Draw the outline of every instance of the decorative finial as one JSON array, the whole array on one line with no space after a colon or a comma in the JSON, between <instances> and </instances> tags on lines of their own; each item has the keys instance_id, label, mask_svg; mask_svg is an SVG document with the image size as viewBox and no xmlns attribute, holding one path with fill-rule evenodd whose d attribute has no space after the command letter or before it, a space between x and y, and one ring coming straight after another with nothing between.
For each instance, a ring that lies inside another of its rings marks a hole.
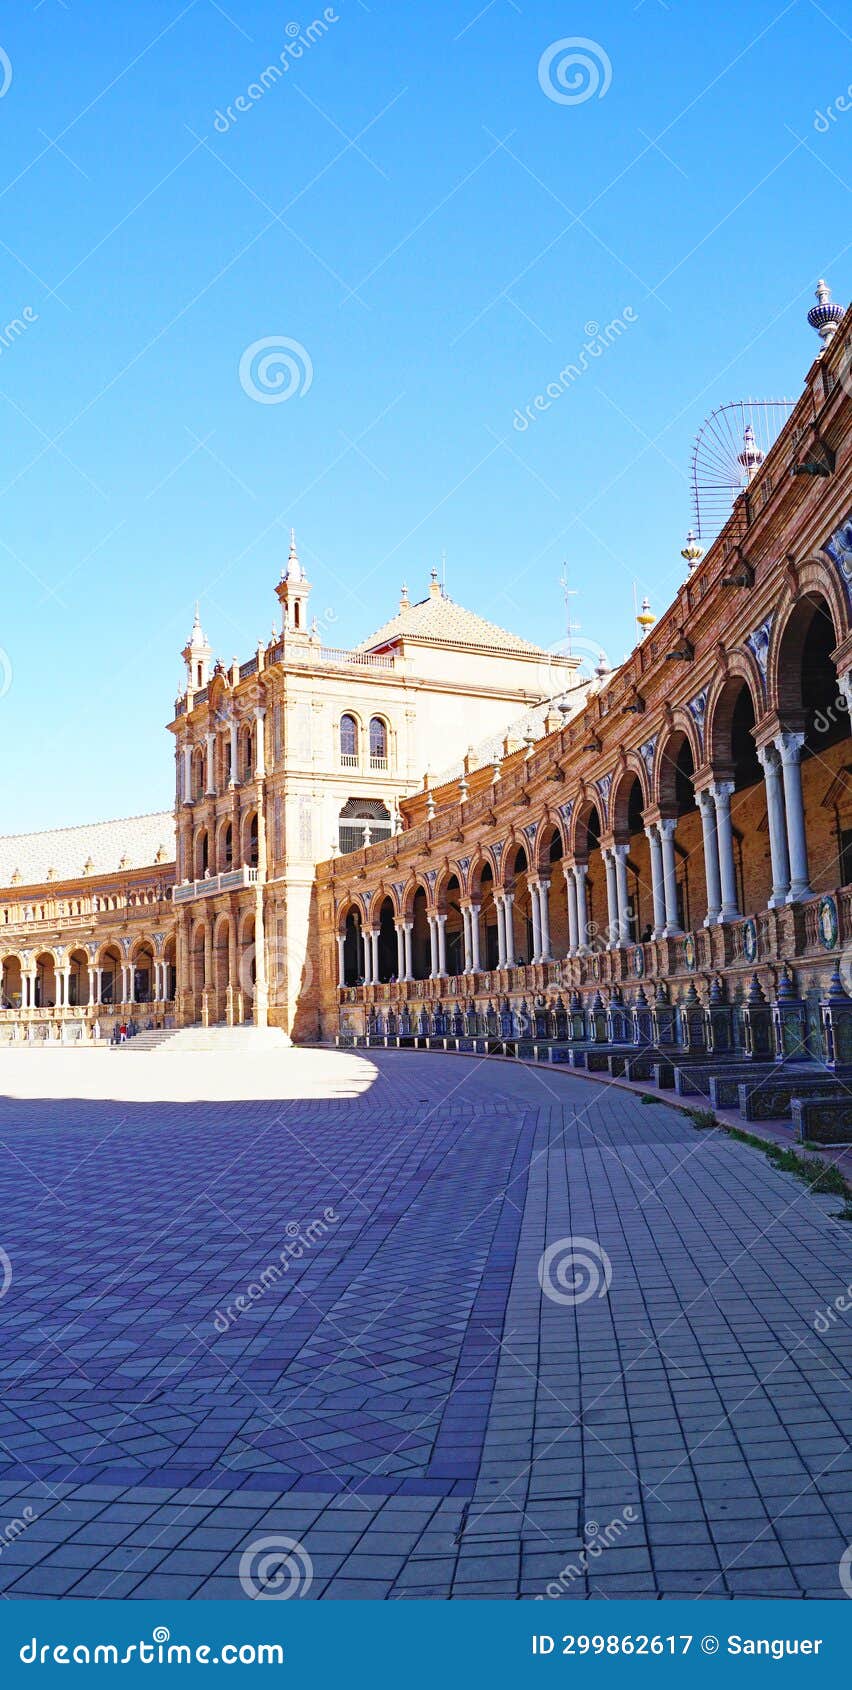
<instances>
[{"instance_id":1,"label":"decorative finial","mask_svg":"<svg viewBox=\"0 0 852 1690\"><path fill-rule=\"evenodd\" d=\"M601 683L611 672L611 667L605 652L601 651L599 655L598 663L595 667L595 674ZM643 611L648 604L647 598L643 603Z\"/></svg>"},{"instance_id":2,"label":"decorative finial","mask_svg":"<svg viewBox=\"0 0 852 1690\"><path fill-rule=\"evenodd\" d=\"M641 610L637 613L636 620L640 630L640 638L644 638L654 623L656 619L651 611L648 597L646 595L642 601Z\"/></svg>"},{"instance_id":3,"label":"decorative finial","mask_svg":"<svg viewBox=\"0 0 852 1690\"><path fill-rule=\"evenodd\" d=\"M752 425L749 423L745 425L743 440L743 449L737 456L737 461L743 469L747 480L751 480L764 461L764 452L757 446Z\"/></svg>"},{"instance_id":4,"label":"decorative finial","mask_svg":"<svg viewBox=\"0 0 852 1690\"><path fill-rule=\"evenodd\" d=\"M808 324L818 333L822 343L820 354L831 341L844 314L844 307L838 303L831 303L831 291L824 280L820 278L816 291L817 304L810 309L807 315Z\"/></svg>"},{"instance_id":5,"label":"decorative finial","mask_svg":"<svg viewBox=\"0 0 852 1690\"><path fill-rule=\"evenodd\" d=\"M690 574L704 555L704 550L699 543L691 527L688 532L684 546L681 550L681 556L687 561Z\"/></svg>"},{"instance_id":6,"label":"decorative finial","mask_svg":"<svg viewBox=\"0 0 852 1690\"><path fill-rule=\"evenodd\" d=\"M303 577L300 563L298 559L294 527L290 529L290 542L286 578L289 582L300 583Z\"/></svg>"}]
</instances>

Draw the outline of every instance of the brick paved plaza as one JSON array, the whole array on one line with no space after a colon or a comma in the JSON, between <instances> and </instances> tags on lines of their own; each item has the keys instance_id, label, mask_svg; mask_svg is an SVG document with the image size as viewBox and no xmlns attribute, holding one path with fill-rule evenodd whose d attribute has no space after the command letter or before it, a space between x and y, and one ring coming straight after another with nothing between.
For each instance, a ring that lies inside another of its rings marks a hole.
<instances>
[{"instance_id":1,"label":"brick paved plaza","mask_svg":"<svg viewBox=\"0 0 852 1690\"><path fill-rule=\"evenodd\" d=\"M832 1219L840 1204L773 1170L762 1155L615 1086L449 1055L296 1051L258 1057L245 1075L231 1057L93 1052L15 1052L0 1060L1 1232L12 1278L1 1304L3 1403L0 1431L0 1589L10 1597L226 1596L242 1601L278 1556L277 1583L312 1597L636 1596L842 1596L837 1564L852 1535L852 1472L849 1459L849 1316L813 1325L849 1282L849 1229ZM539 1269L544 1250L573 1239L580 1282Z\"/></svg>"}]
</instances>

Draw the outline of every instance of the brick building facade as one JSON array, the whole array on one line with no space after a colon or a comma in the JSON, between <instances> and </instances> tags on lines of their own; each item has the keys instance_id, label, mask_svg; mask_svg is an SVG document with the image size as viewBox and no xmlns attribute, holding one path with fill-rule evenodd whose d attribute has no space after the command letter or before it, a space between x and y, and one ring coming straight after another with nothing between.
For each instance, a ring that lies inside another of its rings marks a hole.
<instances>
[{"instance_id":1,"label":"brick building facade","mask_svg":"<svg viewBox=\"0 0 852 1690\"><path fill-rule=\"evenodd\" d=\"M831 975L852 955L852 422L852 317L826 305L828 333L801 395L764 460L749 464L745 486L705 556L687 545L687 574L672 603L617 671L581 684L573 659L549 654L451 601L435 578L416 604L404 588L397 613L353 652L324 647L309 614L309 587L293 544L277 590L281 624L246 662L214 663L198 617L184 652L186 684L170 724L175 750L175 814L0 840L0 923L3 927L0 1038L85 1037L127 1013L167 1024L270 1023L299 1040L564 1034L570 1018L668 1004L688 1030L691 1007L727 1004L735 1041L746 1037L748 997L795 1000L815 1054L823 1037L821 1007Z\"/></svg>"}]
</instances>

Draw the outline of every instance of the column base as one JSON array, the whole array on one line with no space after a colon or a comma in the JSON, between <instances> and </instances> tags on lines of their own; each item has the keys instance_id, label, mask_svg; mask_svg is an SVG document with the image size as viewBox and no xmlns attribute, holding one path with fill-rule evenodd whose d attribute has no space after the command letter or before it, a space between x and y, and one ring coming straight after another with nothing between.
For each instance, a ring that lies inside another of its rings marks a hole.
<instances>
[{"instance_id":1,"label":"column base","mask_svg":"<svg viewBox=\"0 0 852 1690\"><path fill-rule=\"evenodd\" d=\"M663 938L669 938L683 936L684 930L677 924L666 924L663 933Z\"/></svg>"},{"instance_id":2,"label":"column base","mask_svg":"<svg viewBox=\"0 0 852 1690\"><path fill-rule=\"evenodd\" d=\"M703 928L711 928L719 923L720 915L720 911L718 908L713 910L708 910L703 922Z\"/></svg>"},{"instance_id":3,"label":"column base","mask_svg":"<svg viewBox=\"0 0 852 1690\"><path fill-rule=\"evenodd\" d=\"M743 920L741 912L735 906L731 907L727 907L723 906L718 916L717 925L724 925Z\"/></svg>"},{"instance_id":4,"label":"column base","mask_svg":"<svg viewBox=\"0 0 852 1690\"><path fill-rule=\"evenodd\" d=\"M767 902L767 909L774 909L783 907L787 904L789 896L789 888L778 891L774 890Z\"/></svg>"},{"instance_id":5,"label":"column base","mask_svg":"<svg viewBox=\"0 0 852 1690\"><path fill-rule=\"evenodd\" d=\"M809 885L809 883L802 886L792 886L784 901L788 905L813 899L817 895Z\"/></svg>"}]
</instances>

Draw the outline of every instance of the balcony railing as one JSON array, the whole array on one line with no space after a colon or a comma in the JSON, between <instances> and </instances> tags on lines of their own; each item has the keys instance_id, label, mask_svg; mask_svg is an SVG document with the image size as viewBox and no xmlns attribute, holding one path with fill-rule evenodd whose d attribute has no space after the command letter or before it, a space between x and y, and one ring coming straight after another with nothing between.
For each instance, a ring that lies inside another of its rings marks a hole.
<instances>
[{"instance_id":1,"label":"balcony railing","mask_svg":"<svg viewBox=\"0 0 852 1690\"><path fill-rule=\"evenodd\" d=\"M175 886L173 894L173 902L177 904L187 903L201 897L215 896L221 893L240 889L256 883L258 875L257 867L242 866L214 876L209 876Z\"/></svg>"}]
</instances>

